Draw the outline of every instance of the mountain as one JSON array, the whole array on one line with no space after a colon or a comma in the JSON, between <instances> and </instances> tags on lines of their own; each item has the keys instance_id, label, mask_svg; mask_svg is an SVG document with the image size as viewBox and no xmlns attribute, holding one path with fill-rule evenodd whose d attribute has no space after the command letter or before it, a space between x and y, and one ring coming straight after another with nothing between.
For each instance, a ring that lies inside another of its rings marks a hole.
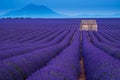
<instances>
[{"instance_id":1,"label":"mountain","mask_svg":"<svg viewBox=\"0 0 120 80\"><path fill-rule=\"evenodd\" d=\"M43 5L37 6L39 5L31 4L30 4L26 6L21 9L13 11L11 11L3 15L2 17L25 17L38 18L54 18L61 17L62 18L67 16L57 13Z\"/></svg>"}]
</instances>

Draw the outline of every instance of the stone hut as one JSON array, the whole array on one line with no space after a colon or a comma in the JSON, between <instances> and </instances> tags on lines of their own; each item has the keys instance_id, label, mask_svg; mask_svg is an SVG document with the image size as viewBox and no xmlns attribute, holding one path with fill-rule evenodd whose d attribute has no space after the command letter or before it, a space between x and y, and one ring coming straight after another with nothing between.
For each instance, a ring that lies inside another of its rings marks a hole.
<instances>
[{"instance_id":1,"label":"stone hut","mask_svg":"<svg viewBox=\"0 0 120 80\"><path fill-rule=\"evenodd\" d=\"M80 27L81 30L86 30L86 31L90 30L93 31L93 30L97 31L97 26L98 28L96 20L81 20Z\"/></svg>"}]
</instances>

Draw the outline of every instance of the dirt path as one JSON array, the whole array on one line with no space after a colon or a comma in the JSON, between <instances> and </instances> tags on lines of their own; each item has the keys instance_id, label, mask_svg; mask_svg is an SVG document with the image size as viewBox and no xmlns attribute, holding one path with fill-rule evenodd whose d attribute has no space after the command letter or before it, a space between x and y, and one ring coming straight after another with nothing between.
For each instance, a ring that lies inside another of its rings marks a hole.
<instances>
[{"instance_id":1,"label":"dirt path","mask_svg":"<svg viewBox=\"0 0 120 80\"><path fill-rule=\"evenodd\" d=\"M80 61L81 73L79 80L86 80L85 74L84 63L83 57Z\"/></svg>"}]
</instances>

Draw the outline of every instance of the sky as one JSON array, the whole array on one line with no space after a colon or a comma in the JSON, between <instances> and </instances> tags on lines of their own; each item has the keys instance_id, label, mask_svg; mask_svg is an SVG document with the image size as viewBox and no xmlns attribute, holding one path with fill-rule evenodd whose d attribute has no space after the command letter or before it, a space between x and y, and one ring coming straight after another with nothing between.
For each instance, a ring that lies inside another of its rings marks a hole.
<instances>
[{"instance_id":1,"label":"sky","mask_svg":"<svg viewBox=\"0 0 120 80\"><path fill-rule=\"evenodd\" d=\"M85 15L111 15L120 14L120 0L0 0L0 15L9 12L7 11L16 10L22 8L27 5L31 3L38 5L42 5L46 6L51 9L55 11L60 13L74 16Z\"/></svg>"}]
</instances>

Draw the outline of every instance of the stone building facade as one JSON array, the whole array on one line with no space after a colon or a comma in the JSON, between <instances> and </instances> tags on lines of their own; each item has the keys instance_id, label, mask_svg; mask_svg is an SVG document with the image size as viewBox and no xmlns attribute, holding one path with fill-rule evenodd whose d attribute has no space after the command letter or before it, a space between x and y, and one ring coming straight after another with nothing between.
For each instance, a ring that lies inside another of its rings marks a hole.
<instances>
[{"instance_id":1,"label":"stone building facade","mask_svg":"<svg viewBox=\"0 0 120 80\"><path fill-rule=\"evenodd\" d=\"M81 30L84 30L89 31L87 30L95 31L93 30L97 31L97 27L98 28L96 20L81 20L80 27Z\"/></svg>"}]
</instances>

